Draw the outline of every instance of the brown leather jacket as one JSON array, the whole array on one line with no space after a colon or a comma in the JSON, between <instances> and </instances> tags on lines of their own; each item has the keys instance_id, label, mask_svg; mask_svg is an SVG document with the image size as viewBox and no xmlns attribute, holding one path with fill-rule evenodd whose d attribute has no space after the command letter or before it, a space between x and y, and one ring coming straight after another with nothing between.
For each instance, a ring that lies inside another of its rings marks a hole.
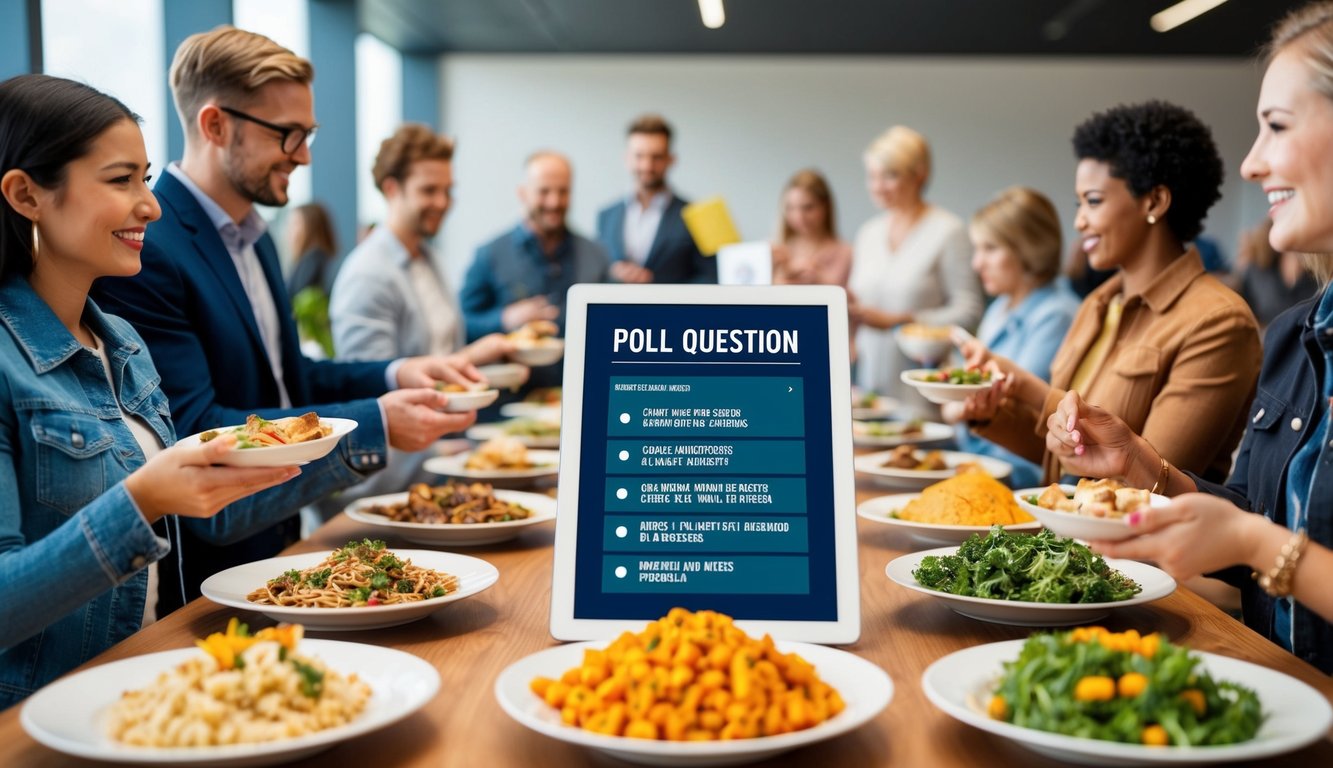
<instances>
[{"instance_id":1,"label":"brown leather jacket","mask_svg":"<svg viewBox=\"0 0 1333 768\"><path fill-rule=\"evenodd\" d=\"M1232 454L1244 431L1247 408L1254 394L1261 361L1261 341L1253 314L1241 297L1204 271L1198 252L1191 249L1161 272L1142 293L1125 299L1118 335L1081 395L1086 401L1115 413L1175 466L1217 482L1224 481L1230 469ZM976 430L980 435L1044 466L1046 482L1054 482L1062 472L1045 448L1047 420L1065 394L1078 367L1100 333L1110 299L1122 291L1123 277L1119 272L1086 298L1051 365L1051 385L1040 413L1015 401L1006 404L988 426Z\"/></svg>"}]
</instances>

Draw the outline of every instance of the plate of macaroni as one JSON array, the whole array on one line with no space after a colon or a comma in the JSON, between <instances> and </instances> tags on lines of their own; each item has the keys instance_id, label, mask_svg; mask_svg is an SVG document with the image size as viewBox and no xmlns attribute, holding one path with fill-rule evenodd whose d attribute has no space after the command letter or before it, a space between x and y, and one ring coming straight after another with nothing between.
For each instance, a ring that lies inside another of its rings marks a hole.
<instances>
[{"instance_id":1,"label":"plate of macaroni","mask_svg":"<svg viewBox=\"0 0 1333 768\"><path fill-rule=\"evenodd\" d=\"M524 482L544 477L554 477L559 471L559 452L555 450L528 449L521 441L511 437L497 437L485 442L472 451L450 456L435 457L426 461L423 466L426 471L450 477L497 482Z\"/></svg>"},{"instance_id":2,"label":"plate of macaroni","mask_svg":"<svg viewBox=\"0 0 1333 768\"><path fill-rule=\"evenodd\" d=\"M433 545L472 546L501 542L516 538L526 527L551 521L556 518L556 499L543 494L497 489L487 483L454 482L433 486L417 483L407 492L368 497L353 502L345 510L349 518L375 527L379 532L417 543Z\"/></svg>"},{"instance_id":3,"label":"plate of macaroni","mask_svg":"<svg viewBox=\"0 0 1333 768\"><path fill-rule=\"evenodd\" d=\"M235 435L237 446L221 458L219 463L231 466L274 467L303 464L322 458L332 451L340 440L359 425L352 419L320 417L313 411L299 416L274 419L270 420L250 413L245 424L208 430L180 439L176 445L194 446L227 434Z\"/></svg>"},{"instance_id":4,"label":"plate of macaroni","mask_svg":"<svg viewBox=\"0 0 1333 768\"><path fill-rule=\"evenodd\" d=\"M453 602L484 591L498 580L498 570L486 561L468 556L424 550L388 550L382 541L349 542L331 554L313 553L278 557L234 567L209 577L201 586L202 595L217 603L239 609L259 612L277 621L299 622L312 631L362 630L395 626L423 618Z\"/></svg>"},{"instance_id":5,"label":"plate of macaroni","mask_svg":"<svg viewBox=\"0 0 1333 768\"><path fill-rule=\"evenodd\" d=\"M560 645L530 655L503 669L496 681L494 691L502 709L523 726L560 741L584 746L626 761L656 765L704 766L748 763L838 736L862 725L883 711L893 697L893 682L880 666L850 653L821 645L750 637L724 615L708 611L691 612L677 608L639 633L626 632L613 642L597 641ZM634 675L645 672L650 685L633 685ZM584 681L603 676L596 695Z\"/></svg>"},{"instance_id":6,"label":"plate of macaroni","mask_svg":"<svg viewBox=\"0 0 1333 768\"><path fill-rule=\"evenodd\" d=\"M107 663L65 677L41 689L24 703L20 716L22 727L34 740L60 753L93 760L145 765L256 766L290 762L404 719L434 698L440 686L439 676L434 666L406 652L357 643L301 639L299 625L262 630L251 638L233 617L226 632L215 633L195 647L159 652ZM261 700L246 693L257 688L268 692ZM283 714L279 720L270 716L275 709Z\"/></svg>"}]
</instances>

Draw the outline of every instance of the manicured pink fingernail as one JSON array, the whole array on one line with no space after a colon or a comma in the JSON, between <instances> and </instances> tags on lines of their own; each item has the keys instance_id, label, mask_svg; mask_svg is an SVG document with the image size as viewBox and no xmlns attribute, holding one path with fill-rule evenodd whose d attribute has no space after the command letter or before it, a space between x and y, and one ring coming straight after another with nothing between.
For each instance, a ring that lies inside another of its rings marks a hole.
<instances>
[{"instance_id":1,"label":"manicured pink fingernail","mask_svg":"<svg viewBox=\"0 0 1333 768\"><path fill-rule=\"evenodd\" d=\"M1126 522L1128 526L1137 526L1141 521L1143 516L1141 512L1135 511L1126 516Z\"/></svg>"},{"instance_id":2,"label":"manicured pink fingernail","mask_svg":"<svg viewBox=\"0 0 1333 768\"><path fill-rule=\"evenodd\" d=\"M1075 446L1074 451L1077 456L1082 456L1085 451L1085 447L1081 445L1077 445L1079 446Z\"/></svg>"}]
</instances>

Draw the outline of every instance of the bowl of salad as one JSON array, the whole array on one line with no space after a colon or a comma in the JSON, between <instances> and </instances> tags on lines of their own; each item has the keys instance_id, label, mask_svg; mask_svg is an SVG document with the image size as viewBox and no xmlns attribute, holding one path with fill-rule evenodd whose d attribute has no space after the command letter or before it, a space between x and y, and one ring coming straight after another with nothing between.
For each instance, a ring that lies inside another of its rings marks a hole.
<instances>
[{"instance_id":1,"label":"bowl of salad","mask_svg":"<svg viewBox=\"0 0 1333 768\"><path fill-rule=\"evenodd\" d=\"M992 374L988 371L955 368L951 369L915 369L902 372L901 379L904 383L914 387L929 401L939 404L964 401L974 394L988 389L993 385Z\"/></svg>"}]
</instances>

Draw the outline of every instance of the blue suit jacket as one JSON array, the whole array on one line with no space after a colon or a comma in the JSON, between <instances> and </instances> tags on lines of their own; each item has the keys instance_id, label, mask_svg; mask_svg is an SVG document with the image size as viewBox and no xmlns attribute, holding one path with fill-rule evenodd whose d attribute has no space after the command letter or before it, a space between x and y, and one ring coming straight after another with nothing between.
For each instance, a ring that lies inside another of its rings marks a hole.
<instances>
[{"instance_id":1,"label":"blue suit jacket","mask_svg":"<svg viewBox=\"0 0 1333 768\"><path fill-rule=\"evenodd\" d=\"M646 260L644 266L653 272L653 283L717 283L716 259L701 255L684 223L681 212L688 202L673 194L663 215ZM624 229L627 201L622 200L598 212L597 239L605 247L613 262L627 258L624 249Z\"/></svg>"},{"instance_id":2,"label":"blue suit jacket","mask_svg":"<svg viewBox=\"0 0 1333 768\"><path fill-rule=\"evenodd\" d=\"M93 295L103 310L127 319L145 340L162 379L178 434L186 435L211 428L242 423L250 412L272 417L316 410L320 415L355 419L360 424L329 457L304 467L302 475L287 484L300 484L306 493L290 496L290 516L281 524L224 548L186 528L181 545L186 597L197 597L197 584L221 568L274 555L300 529L296 516L300 506L360 480L384 464L386 438L376 397L386 392L385 363L312 362L299 353L299 341L272 239L266 233L255 247L279 315L284 379L294 409L279 410L280 397L248 298L220 234L190 191L172 175L164 172L154 191L162 207L162 219L148 226L140 274L126 278L103 278L94 287ZM161 600L168 610L180 601L179 589L170 589L175 575L162 574ZM165 564L174 567L177 558L166 558Z\"/></svg>"}]
</instances>

